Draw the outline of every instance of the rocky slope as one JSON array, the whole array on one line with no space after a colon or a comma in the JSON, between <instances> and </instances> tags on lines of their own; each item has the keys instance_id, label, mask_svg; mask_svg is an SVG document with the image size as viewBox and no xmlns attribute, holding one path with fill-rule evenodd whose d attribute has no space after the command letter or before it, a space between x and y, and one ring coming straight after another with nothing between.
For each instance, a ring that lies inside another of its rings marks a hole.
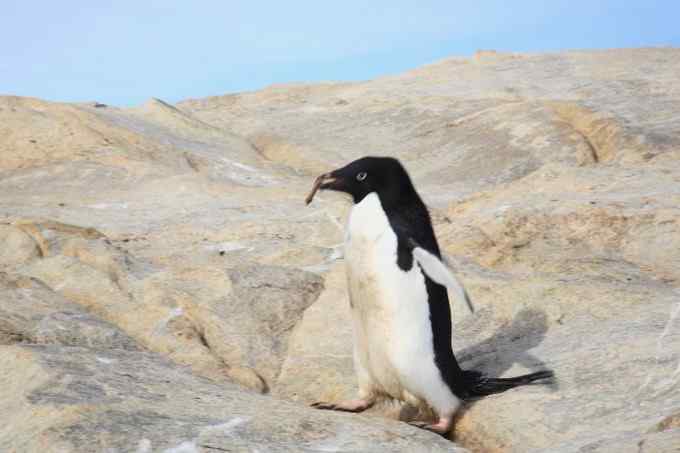
<instances>
[{"instance_id":1,"label":"rocky slope","mask_svg":"<svg viewBox=\"0 0 680 453\"><path fill-rule=\"evenodd\" d=\"M407 73L363 83L272 86L261 91L167 104L156 99L131 110L93 104L62 104L12 96L0 99L0 451L172 451L462 451L461 447L482 452L677 451L680 436L680 49L640 49L534 55L479 53L471 58L452 58ZM347 203L338 195L322 193L309 208L302 202L315 176L365 154L394 155L403 161L432 211L441 245L479 309L472 317L455 311L453 347L464 364L497 375L511 375L543 367L554 369L559 379L553 387L525 387L469 404L457 420L452 443L388 418L409 419L414 411L388 401L364 416L307 410L309 402L352 396L355 389L341 243Z\"/></svg>"}]
</instances>

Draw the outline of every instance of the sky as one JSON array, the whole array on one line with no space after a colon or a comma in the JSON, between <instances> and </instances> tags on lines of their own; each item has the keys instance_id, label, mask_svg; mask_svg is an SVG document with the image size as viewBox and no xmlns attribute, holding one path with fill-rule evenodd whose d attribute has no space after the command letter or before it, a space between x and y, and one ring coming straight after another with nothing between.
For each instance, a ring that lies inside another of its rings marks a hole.
<instances>
[{"instance_id":1,"label":"sky","mask_svg":"<svg viewBox=\"0 0 680 453\"><path fill-rule=\"evenodd\" d=\"M676 0L564 0L492 0L462 1L398 0L286 1L130 0L104 1L0 0L0 95L32 96L49 100L75 102L96 101L123 107L138 104L153 96L169 102L257 89L274 83L361 80L397 73L452 56L472 55L478 49L519 52L658 46L680 47L680 1Z\"/></svg>"}]
</instances>

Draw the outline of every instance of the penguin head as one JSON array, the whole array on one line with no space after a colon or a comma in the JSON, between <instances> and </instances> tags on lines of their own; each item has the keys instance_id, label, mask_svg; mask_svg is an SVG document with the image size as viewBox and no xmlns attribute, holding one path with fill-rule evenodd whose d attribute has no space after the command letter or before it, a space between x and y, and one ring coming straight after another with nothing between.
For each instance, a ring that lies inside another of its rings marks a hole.
<instances>
[{"instance_id":1,"label":"penguin head","mask_svg":"<svg viewBox=\"0 0 680 453\"><path fill-rule=\"evenodd\" d=\"M347 193L352 197L354 203L358 203L370 193L377 193L384 207L406 201L413 196L417 196L408 173L397 159L389 157L363 157L352 162L343 167L321 175L316 179L313 189L306 199L307 205L311 202L317 190L332 190Z\"/></svg>"}]
</instances>

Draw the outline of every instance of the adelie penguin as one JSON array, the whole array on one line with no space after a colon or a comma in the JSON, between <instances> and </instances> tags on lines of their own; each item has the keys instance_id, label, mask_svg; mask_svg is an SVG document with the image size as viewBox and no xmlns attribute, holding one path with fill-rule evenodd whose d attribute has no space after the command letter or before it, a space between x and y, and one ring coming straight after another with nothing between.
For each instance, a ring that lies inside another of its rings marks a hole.
<instances>
[{"instance_id":1,"label":"adelie penguin","mask_svg":"<svg viewBox=\"0 0 680 453\"><path fill-rule=\"evenodd\" d=\"M372 406L378 398L385 397L406 401L417 406L425 404L434 410L439 417L436 423L411 422L417 426L442 434L449 432L462 400L502 392L517 386L553 378L553 372L546 370L510 378L490 378L477 371L461 369L454 355L451 344L452 328L447 288L454 290L456 299L472 307L465 291L441 260L440 252L427 208L416 191L407 172L397 159L384 157L364 157L334 171L318 176L306 201L309 205L318 189L343 192L351 196L353 203L347 224L345 238L345 261L354 336L354 366L358 379L359 393L357 399L333 403L318 402L312 405L320 409L360 412Z\"/></svg>"}]
</instances>

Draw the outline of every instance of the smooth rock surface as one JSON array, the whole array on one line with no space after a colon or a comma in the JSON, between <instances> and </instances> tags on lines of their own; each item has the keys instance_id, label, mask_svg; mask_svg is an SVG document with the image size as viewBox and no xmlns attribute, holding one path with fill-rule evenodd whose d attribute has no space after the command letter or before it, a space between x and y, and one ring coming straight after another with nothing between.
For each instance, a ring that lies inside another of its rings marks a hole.
<instances>
[{"instance_id":1,"label":"smooth rock surface","mask_svg":"<svg viewBox=\"0 0 680 453\"><path fill-rule=\"evenodd\" d=\"M441 451L464 452L444 439L435 437L402 423L326 412L322 413L283 401L249 392L233 384L220 384L201 378L153 353L57 346L0 346L0 408L3 414L11 414L0 427L0 451L83 452L119 451L124 452L195 452L230 451L240 452L263 451L279 452L364 451L437 452Z\"/></svg>"},{"instance_id":2,"label":"smooth rock surface","mask_svg":"<svg viewBox=\"0 0 680 453\"><path fill-rule=\"evenodd\" d=\"M134 109L53 103L28 98L0 97L0 267L3 299L0 303L0 344L17 365L5 371L1 406L23 413L0 430L0 445L31 452L55 444L74 451L89 441L95 447L160 451L208 436L238 451L251 451L259 441L284 448L332 448L304 437L307 430L319 439L347 439L345 451L409 451L411 429L382 418L412 419L414 412L390 401L375 407L367 417L313 412L301 407L315 401L352 397L356 390L342 253L343 227L349 204L340 194L320 193L308 208L302 202L315 176L366 154L393 155L402 160L431 211L441 247L472 297L478 312L467 317L454 306L454 349L464 366L507 377L538 368L552 368L559 378L554 386L529 386L474 402L461 413L451 437L459 444L479 452L678 451L680 426L680 50L668 48L525 55L479 52L471 58L452 58L405 73L368 82L282 85L257 91L168 104L154 99ZM219 392L262 409L242 412L213 402L184 414L181 404L158 402L148 394L170 394L170 387L183 394L177 401L191 402L193 388L214 398ZM135 383L99 384L86 376L106 375L99 354L111 354L134 371ZM30 401L36 387L82 367L56 399L81 401L72 405ZM262 425L244 438L201 429L257 413ZM442 448L437 436L419 432L417 439L422 448ZM155 385L163 372L173 378L139 399L134 388ZM354 426L368 425L380 442L373 447ZM99 395L103 410L82 402L83 394ZM179 434L151 436L158 425L173 431ZM134 369L149 360L149 371ZM87 423L86 411L99 414ZM289 422L298 428L276 428Z\"/></svg>"}]
</instances>

